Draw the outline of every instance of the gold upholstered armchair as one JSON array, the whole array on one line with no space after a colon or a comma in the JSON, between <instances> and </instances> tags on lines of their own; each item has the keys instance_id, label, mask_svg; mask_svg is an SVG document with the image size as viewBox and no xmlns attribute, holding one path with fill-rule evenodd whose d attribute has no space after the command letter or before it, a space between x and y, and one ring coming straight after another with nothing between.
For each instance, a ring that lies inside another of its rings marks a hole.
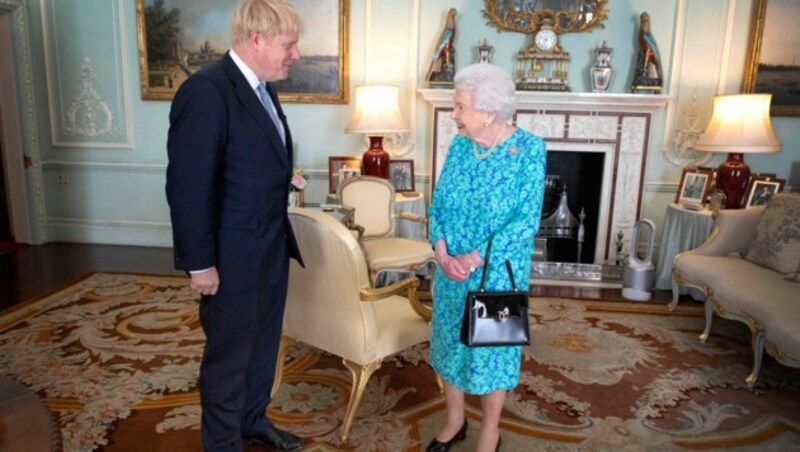
<instances>
[{"instance_id":1,"label":"gold upholstered armchair","mask_svg":"<svg viewBox=\"0 0 800 452\"><path fill-rule=\"evenodd\" d=\"M423 232L420 240L395 236L395 222L396 218L419 222L423 231L427 225L427 219L408 212L395 213L395 192L393 186L385 179L366 176L360 176L345 180L339 186L337 191L338 199L346 216L346 224L350 229L359 230L359 240L363 248L369 268L370 280L374 286L381 274L387 272L416 272L436 262L432 247L424 240L427 234Z\"/></svg>"},{"instance_id":2,"label":"gold upholstered armchair","mask_svg":"<svg viewBox=\"0 0 800 452\"><path fill-rule=\"evenodd\" d=\"M340 357L352 374L352 384L341 432L342 440L346 439L353 419L371 374L381 367L382 359L430 339L430 309L420 304L415 294L418 284L417 278L410 278L380 289L373 289L370 283L364 254L355 237L340 221L325 213L313 209L291 208L289 212L290 220L305 263L305 269L292 260L283 326L283 336L273 392L279 387L287 347L296 340Z\"/></svg>"}]
</instances>

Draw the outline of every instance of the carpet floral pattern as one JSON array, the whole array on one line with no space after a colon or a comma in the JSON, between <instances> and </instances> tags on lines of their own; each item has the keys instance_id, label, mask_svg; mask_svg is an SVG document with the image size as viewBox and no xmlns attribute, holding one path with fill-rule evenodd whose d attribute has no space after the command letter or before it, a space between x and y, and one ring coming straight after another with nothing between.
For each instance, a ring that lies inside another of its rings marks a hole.
<instances>
[{"instance_id":1,"label":"carpet floral pattern","mask_svg":"<svg viewBox=\"0 0 800 452\"><path fill-rule=\"evenodd\" d=\"M665 306L616 302L597 302L550 298L531 298L532 346L524 348L520 384L508 397L501 422L504 450L675 450L687 448L713 450L793 450L800 442L800 372L767 359L755 390L748 391L744 382L752 361L746 327L723 319L715 319L713 334L705 345L697 339L704 323L699 309L688 308L669 314ZM5 312L0 318L0 373L30 387L57 414L66 450L127 450L149 444L153 450L198 450L200 410L196 386L204 339L197 316L197 302L184 278L112 274L96 274L75 285L43 299ZM350 388L350 375L339 359L302 344L291 347L282 384L269 410L273 421L305 438L308 450L419 450L436 432L443 421L444 403L427 362L427 346L421 345L388 359L370 381L346 442L338 439ZM461 450L472 450L480 420L480 399L468 396L470 430Z\"/></svg>"}]
</instances>

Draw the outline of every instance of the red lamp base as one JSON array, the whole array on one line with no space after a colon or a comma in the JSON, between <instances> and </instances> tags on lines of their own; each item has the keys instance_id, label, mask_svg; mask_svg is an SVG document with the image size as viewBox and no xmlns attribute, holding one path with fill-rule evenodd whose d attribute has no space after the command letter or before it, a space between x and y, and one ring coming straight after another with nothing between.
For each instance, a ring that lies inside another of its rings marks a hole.
<instances>
[{"instance_id":1,"label":"red lamp base","mask_svg":"<svg viewBox=\"0 0 800 452\"><path fill-rule=\"evenodd\" d=\"M362 158L362 164L361 169L363 175L373 176L385 179L389 179L389 155L382 147L383 136L370 136L370 148L365 151Z\"/></svg>"},{"instance_id":2,"label":"red lamp base","mask_svg":"<svg viewBox=\"0 0 800 452\"><path fill-rule=\"evenodd\" d=\"M725 208L730 209L734 209L741 208L747 185L750 172L748 165L744 162L742 153L729 153L726 161L721 164L718 168L716 183L716 187L724 192L726 196L726 203Z\"/></svg>"}]
</instances>

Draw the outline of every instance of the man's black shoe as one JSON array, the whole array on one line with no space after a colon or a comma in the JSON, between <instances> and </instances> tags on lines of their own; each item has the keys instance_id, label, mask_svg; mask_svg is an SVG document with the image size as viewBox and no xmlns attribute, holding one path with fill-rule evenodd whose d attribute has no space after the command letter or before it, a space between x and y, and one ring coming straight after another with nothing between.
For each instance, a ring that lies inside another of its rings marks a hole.
<instances>
[{"instance_id":1,"label":"man's black shoe","mask_svg":"<svg viewBox=\"0 0 800 452\"><path fill-rule=\"evenodd\" d=\"M299 437L289 432L281 430L271 425L265 430L255 434L242 436L245 442L250 443L262 444L279 451L292 451L299 450L303 445L303 440Z\"/></svg>"}]
</instances>

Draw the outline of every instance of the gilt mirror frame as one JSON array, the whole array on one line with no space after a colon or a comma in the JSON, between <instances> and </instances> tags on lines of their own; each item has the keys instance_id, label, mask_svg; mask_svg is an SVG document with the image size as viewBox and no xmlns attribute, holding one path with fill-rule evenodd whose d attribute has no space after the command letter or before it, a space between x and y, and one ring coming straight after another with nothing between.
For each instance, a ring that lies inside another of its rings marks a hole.
<instances>
[{"instance_id":1,"label":"gilt mirror frame","mask_svg":"<svg viewBox=\"0 0 800 452\"><path fill-rule=\"evenodd\" d=\"M552 21L553 30L558 34L580 32L588 32L596 28L604 28L603 22L608 18L607 0L582 0L579 5L586 7L586 10L571 8L541 8L530 5L536 3L542 3L537 1L522 1L523 6L514 6L515 0L484 0L485 8L482 12L491 25L502 31L511 31L523 33L534 33L539 29L546 19ZM557 5L567 3L562 0L550 0L545 3ZM587 15L592 16L586 21ZM568 3L575 3L573 0Z\"/></svg>"}]
</instances>

